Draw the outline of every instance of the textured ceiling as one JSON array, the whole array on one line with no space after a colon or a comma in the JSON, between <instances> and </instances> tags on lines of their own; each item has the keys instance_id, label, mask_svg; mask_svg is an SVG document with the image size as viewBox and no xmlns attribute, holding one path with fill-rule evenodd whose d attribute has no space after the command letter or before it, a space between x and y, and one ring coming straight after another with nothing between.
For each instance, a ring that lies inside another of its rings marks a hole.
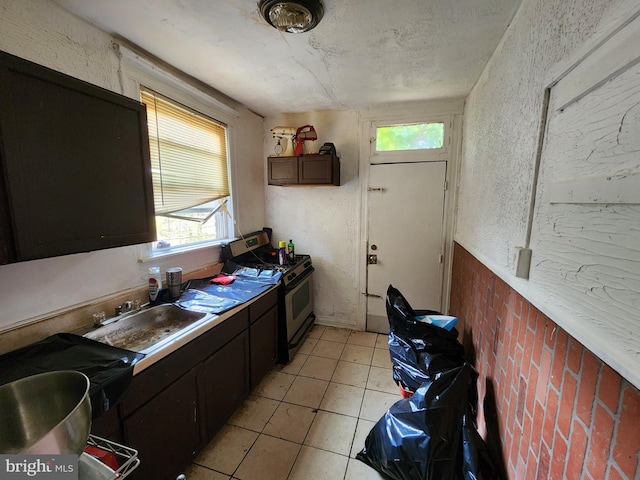
<instances>
[{"instance_id":1,"label":"textured ceiling","mask_svg":"<svg viewBox=\"0 0 640 480\"><path fill-rule=\"evenodd\" d=\"M121 37L263 115L329 109L360 108L392 102L464 97L473 87L522 0L324 0L325 14L319 25L310 32L299 34L282 33L267 24L259 14L256 0L53 0L60 6L111 34Z\"/></svg>"}]
</instances>

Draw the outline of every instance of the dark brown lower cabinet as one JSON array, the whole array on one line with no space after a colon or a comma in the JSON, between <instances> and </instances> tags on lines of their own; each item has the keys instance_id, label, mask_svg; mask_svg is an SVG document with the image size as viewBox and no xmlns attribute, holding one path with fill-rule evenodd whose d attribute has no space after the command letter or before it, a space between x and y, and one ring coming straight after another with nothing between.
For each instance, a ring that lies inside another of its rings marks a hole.
<instances>
[{"instance_id":1,"label":"dark brown lower cabinet","mask_svg":"<svg viewBox=\"0 0 640 480\"><path fill-rule=\"evenodd\" d=\"M249 379L249 336L246 330L206 360L205 360L199 381L200 388L203 393L201 406L206 424L204 435L205 441L210 440L247 396L250 390Z\"/></svg>"},{"instance_id":2,"label":"dark brown lower cabinet","mask_svg":"<svg viewBox=\"0 0 640 480\"><path fill-rule=\"evenodd\" d=\"M119 443L123 443L123 437L118 406L112 408L98 417L92 420L91 429L92 434L105 439Z\"/></svg>"},{"instance_id":3,"label":"dark brown lower cabinet","mask_svg":"<svg viewBox=\"0 0 640 480\"><path fill-rule=\"evenodd\" d=\"M192 460L200 447L200 433L197 403L197 377L195 367L170 385L123 422L124 430L127 443L137 449L141 465L132 473L132 478L148 480L174 480Z\"/></svg>"},{"instance_id":4,"label":"dark brown lower cabinet","mask_svg":"<svg viewBox=\"0 0 640 480\"><path fill-rule=\"evenodd\" d=\"M251 388L274 366L277 356L277 292L273 290L234 315L134 376L125 396L109 418L98 419L93 433L99 436L103 433L138 451L140 465L131 475L132 480L173 480L188 467L197 453L210 441L249 394Z\"/></svg>"},{"instance_id":5,"label":"dark brown lower cabinet","mask_svg":"<svg viewBox=\"0 0 640 480\"><path fill-rule=\"evenodd\" d=\"M251 388L254 388L267 373L272 369L276 362L277 358L277 325L278 321L277 314L277 307L274 307L250 325L251 353Z\"/></svg>"}]
</instances>

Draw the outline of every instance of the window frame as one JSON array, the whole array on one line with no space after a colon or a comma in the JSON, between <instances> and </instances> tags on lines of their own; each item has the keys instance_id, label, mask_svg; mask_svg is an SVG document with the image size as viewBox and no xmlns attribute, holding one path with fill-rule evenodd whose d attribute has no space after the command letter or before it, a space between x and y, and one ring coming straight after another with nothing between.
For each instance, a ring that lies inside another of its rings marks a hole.
<instances>
[{"instance_id":1,"label":"window frame","mask_svg":"<svg viewBox=\"0 0 640 480\"><path fill-rule=\"evenodd\" d=\"M452 129L452 115L442 115L440 116L428 116L428 120L424 121L391 121L387 122L375 121L371 123L371 131L370 154L373 164L392 163L405 163L427 161L439 161L446 157L449 153L451 141ZM376 148L377 144L377 129L383 127L389 127L418 124L421 123L442 123L444 126L443 146L441 148L425 149L399 150L378 151Z\"/></svg>"},{"instance_id":2,"label":"window frame","mask_svg":"<svg viewBox=\"0 0 640 480\"><path fill-rule=\"evenodd\" d=\"M424 122L410 123L406 122L401 125L383 126L377 126L376 143L376 152L387 152L391 151L395 152L407 150L415 151L419 150L421 151L428 150L441 150L444 145L444 136L445 126L444 122ZM421 146L413 146L409 148L389 148L384 150L378 149L380 137L380 129L395 130L393 129L401 130L417 126L422 127L440 126L439 132L442 136L437 139L441 142L438 146L429 147Z\"/></svg>"},{"instance_id":3,"label":"window frame","mask_svg":"<svg viewBox=\"0 0 640 480\"><path fill-rule=\"evenodd\" d=\"M227 126L228 171L231 204L227 208L233 219L228 219L227 229L229 238L200 242L193 244L154 251L152 243L138 244L138 262L148 263L177 256L189 252L198 252L199 256L211 262L210 249L219 249L219 245L235 235L234 226L240 221L236 217L234 205L238 204L234 184L236 177L236 156L237 120L240 114L234 107L218 99L213 91L207 92L207 87L190 82L166 68L153 62L125 45L116 44L121 60L120 69L123 94L140 101L140 87L145 86L181 104L215 120Z\"/></svg>"},{"instance_id":4,"label":"window frame","mask_svg":"<svg viewBox=\"0 0 640 480\"><path fill-rule=\"evenodd\" d=\"M230 195L229 156L227 134L227 125L179 103L143 85L140 90L142 102L146 103L152 167L157 174L154 178L154 198L156 206L156 215L179 217L178 213ZM170 123L176 128L169 128Z\"/></svg>"},{"instance_id":5,"label":"window frame","mask_svg":"<svg viewBox=\"0 0 640 480\"><path fill-rule=\"evenodd\" d=\"M143 103L147 103L148 112L154 112L156 97L160 105L165 104L159 110L180 122L184 121L191 122L195 121L194 129L213 129L209 132L214 135L224 144L221 151L224 155L213 154L213 169L222 168L219 180L224 182L223 191L218 194L229 193L208 203L218 201L218 206L212 209L211 216L215 215L220 223L216 222L219 238L202 240L185 244L179 244L160 248L158 243L151 247L151 255L155 257L177 250L182 251L226 241L231 237L232 225L225 212L232 207L230 166L229 157L228 126L223 123L154 90L145 85L140 86L140 95ZM166 170L160 156L152 149L151 156L154 173L154 198L157 203L165 191L171 199L172 186L168 183L166 191L161 177L156 177L159 171ZM171 203L175 209L178 205L169 200L169 210L162 213L156 212L156 226L158 233L158 241L161 240L160 230L165 218L180 222L188 220L177 213L202 205L197 203L190 207L178 210L171 211ZM194 160L187 155L183 160L176 163L176 159L168 164L167 172L190 177L191 168L195 169L199 168L200 163L193 163L191 167L186 167L186 162ZM158 140L152 140L155 136L154 129L150 128L150 143L152 147L158 142L157 146L166 155L170 155L171 147L163 150L162 142L169 140L166 136L170 131L164 130ZM202 189L206 186L201 184L199 190L194 183L192 188L188 188L177 196L181 199L195 192L200 192L191 202L202 199ZM191 147L206 148L202 143L190 144ZM181 190L184 184L179 181L177 185ZM160 212L166 211L160 206ZM175 231L171 230L171 239ZM154 122L158 118L148 120ZM181 160L183 154L179 153ZM177 150L182 152L182 147Z\"/></svg>"}]
</instances>

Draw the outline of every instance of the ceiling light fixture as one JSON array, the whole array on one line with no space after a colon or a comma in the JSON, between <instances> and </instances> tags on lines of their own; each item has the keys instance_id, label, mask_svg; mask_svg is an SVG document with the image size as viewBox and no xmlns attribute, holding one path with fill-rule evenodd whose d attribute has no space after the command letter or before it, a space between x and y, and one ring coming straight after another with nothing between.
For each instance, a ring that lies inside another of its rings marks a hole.
<instances>
[{"instance_id":1,"label":"ceiling light fixture","mask_svg":"<svg viewBox=\"0 0 640 480\"><path fill-rule=\"evenodd\" d=\"M314 28L320 21L323 16L324 10L321 0L298 0L292 1L270 0L260 0L259 4L259 8L262 15L269 24L281 31L292 33L300 33L308 31Z\"/></svg>"}]
</instances>

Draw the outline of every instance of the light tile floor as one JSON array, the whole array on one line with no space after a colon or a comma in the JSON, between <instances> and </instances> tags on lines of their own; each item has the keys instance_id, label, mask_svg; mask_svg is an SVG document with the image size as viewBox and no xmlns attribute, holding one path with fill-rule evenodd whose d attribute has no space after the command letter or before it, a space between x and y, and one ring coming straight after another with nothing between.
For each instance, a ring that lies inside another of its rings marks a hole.
<instances>
[{"instance_id":1,"label":"light tile floor","mask_svg":"<svg viewBox=\"0 0 640 480\"><path fill-rule=\"evenodd\" d=\"M298 352L289 364L276 366L254 390L244 403L210 443L200 454L186 473L187 480L356 480L386 478L354 457L364 446L364 440L373 426L392 404L401 399L398 388L393 382L386 335L315 325Z\"/></svg>"}]
</instances>

